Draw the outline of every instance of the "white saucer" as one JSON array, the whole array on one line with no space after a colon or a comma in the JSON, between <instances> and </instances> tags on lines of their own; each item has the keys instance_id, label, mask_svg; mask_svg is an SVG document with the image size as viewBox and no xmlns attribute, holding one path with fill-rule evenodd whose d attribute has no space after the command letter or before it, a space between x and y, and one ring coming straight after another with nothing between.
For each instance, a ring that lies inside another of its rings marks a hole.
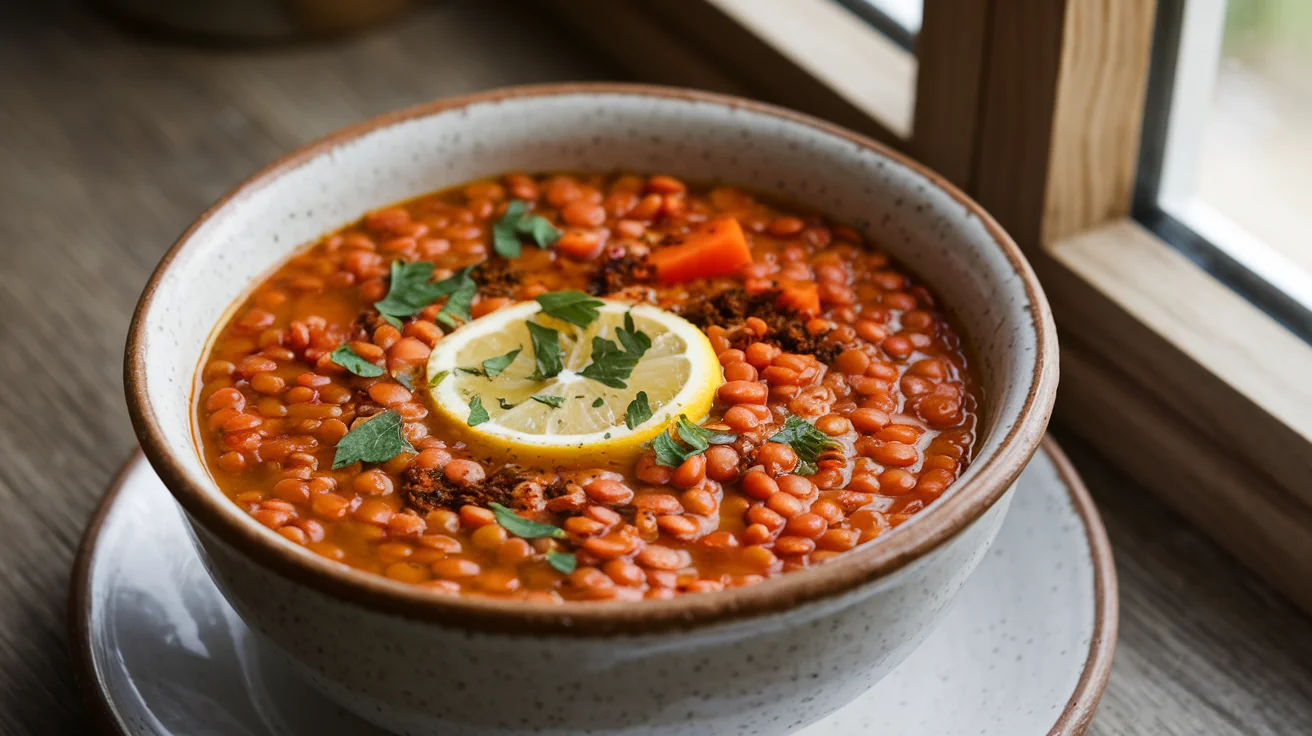
<instances>
[{"instance_id":1,"label":"white saucer","mask_svg":"<svg viewBox=\"0 0 1312 736\"><path fill-rule=\"evenodd\" d=\"M997 541L957 599L953 612L913 655L865 695L796 736L847 736L864 733L999 736L1083 733L1105 685L1116 637L1117 597L1110 548L1088 494L1056 445L1049 440L1020 478L1016 496ZM71 644L84 697L102 733L138 736L324 736L330 734L385 736L309 690L262 649L213 585L192 548L177 507L142 455L133 456L108 492L85 535L73 576L70 605Z\"/></svg>"}]
</instances>

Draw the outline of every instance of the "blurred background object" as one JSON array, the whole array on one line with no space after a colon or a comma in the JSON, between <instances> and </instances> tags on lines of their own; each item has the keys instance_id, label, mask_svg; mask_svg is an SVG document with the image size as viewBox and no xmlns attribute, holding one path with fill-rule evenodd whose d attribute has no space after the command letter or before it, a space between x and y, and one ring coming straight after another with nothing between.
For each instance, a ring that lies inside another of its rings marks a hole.
<instances>
[{"instance_id":1,"label":"blurred background object","mask_svg":"<svg viewBox=\"0 0 1312 736\"><path fill-rule=\"evenodd\" d=\"M216 43L269 43L338 36L366 28L395 17L419 4L414 0L93 0L93 4L117 19L156 35Z\"/></svg>"}]
</instances>

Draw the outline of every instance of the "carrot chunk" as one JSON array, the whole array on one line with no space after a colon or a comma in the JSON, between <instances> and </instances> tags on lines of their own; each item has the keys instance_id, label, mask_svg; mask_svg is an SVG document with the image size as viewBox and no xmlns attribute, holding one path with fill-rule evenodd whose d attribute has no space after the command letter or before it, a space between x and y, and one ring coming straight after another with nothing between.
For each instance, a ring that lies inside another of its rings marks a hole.
<instances>
[{"instance_id":1,"label":"carrot chunk","mask_svg":"<svg viewBox=\"0 0 1312 736\"><path fill-rule=\"evenodd\" d=\"M820 301L817 284L804 282L785 286L781 290L777 299L780 305L790 308L799 314L809 317L814 317L820 314Z\"/></svg>"},{"instance_id":2,"label":"carrot chunk","mask_svg":"<svg viewBox=\"0 0 1312 736\"><path fill-rule=\"evenodd\" d=\"M750 248L738 221L731 217L721 217L703 223L685 236L677 244L655 249L650 256L650 262L655 267L657 278L661 283L674 283L731 274L751 262Z\"/></svg>"}]
</instances>

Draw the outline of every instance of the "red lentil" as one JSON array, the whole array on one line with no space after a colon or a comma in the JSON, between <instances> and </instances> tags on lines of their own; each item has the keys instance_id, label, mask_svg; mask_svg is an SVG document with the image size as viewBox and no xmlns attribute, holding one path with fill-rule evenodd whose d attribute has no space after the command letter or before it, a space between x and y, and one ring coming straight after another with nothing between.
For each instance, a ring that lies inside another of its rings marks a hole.
<instances>
[{"instance_id":1,"label":"red lentil","mask_svg":"<svg viewBox=\"0 0 1312 736\"><path fill-rule=\"evenodd\" d=\"M904 522L944 493L969 463L977 405L960 340L928 292L852 229L731 187L700 188L670 176L531 175L513 172L375 211L291 258L235 311L202 363L195 415L210 470L223 491L260 523L318 555L437 592L543 601L660 598L746 585L830 559ZM391 261L431 260L439 278L482 260L492 251L491 230L514 197L562 230L552 248L529 247L506 265L513 278L480 285L470 312L475 317L548 291L574 288L626 299L643 299L687 316L706 331L724 372L707 426L737 436L667 468L648 451L627 469L561 468L508 483L520 514L563 529L563 538L520 539L477 495L514 468L471 454L459 436L436 422L414 380L445 333L435 303L396 325L381 321L371 305L388 293ZM654 284L637 275L648 252L706 219L737 217L751 249L751 261L736 274L684 283ZM415 450L380 463L333 468L334 448L353 426L387 409L398 412ZM791 414L808 419L832 445L811 460L786 442L770 441ZM417 507L411 478L428 473L464 500L441 507ZM383 374L355 376L330 355L344 344ZM699 303L744 305L753 305L699 321L688 305ZM551 567L549 553L573 552L578 565L568 574Z\"/></svg>"}]
</instances>

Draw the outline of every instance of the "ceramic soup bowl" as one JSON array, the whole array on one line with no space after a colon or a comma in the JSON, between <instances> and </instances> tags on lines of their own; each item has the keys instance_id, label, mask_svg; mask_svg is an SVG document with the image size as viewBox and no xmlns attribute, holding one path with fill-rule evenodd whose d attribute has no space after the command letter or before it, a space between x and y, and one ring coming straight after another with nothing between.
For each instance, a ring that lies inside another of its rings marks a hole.
<instances>
[{"instance_id":1,"label":"ceramic soup bowl","mask_svg":"<svg viewBox=\"0 0 1312 736\"><path fill-rule=\"evenodd\" d=\"M569 85L500 90L423 106L368 121L293 153L240 185L198 220L165 257L140 300L125 356L128 399L136 431L150 461L181 504L209 573L245 621L318 690L372 722L402 734L786 734L843 706L891 670L932 630L995 536L1006 511L1012 482L1035 451L1049 418L1057 379L1057 340L1043 293L1014 243L985 212L938 176L865 138L806 116L739 99L672 89L609 85ZM265 529L223 495L209 477L193 436L191 404L199 362L215 327L257 280L300 246L374 208L476 178L513 170L609 171L618 169L744 184L803 203L856 227L929 283L954 316L972 351L983 396L975 460L952 488L909 522L825 564L737 589L640 602L549 605L439 595L327 561Z\"/></svg>"}]
</instances>

